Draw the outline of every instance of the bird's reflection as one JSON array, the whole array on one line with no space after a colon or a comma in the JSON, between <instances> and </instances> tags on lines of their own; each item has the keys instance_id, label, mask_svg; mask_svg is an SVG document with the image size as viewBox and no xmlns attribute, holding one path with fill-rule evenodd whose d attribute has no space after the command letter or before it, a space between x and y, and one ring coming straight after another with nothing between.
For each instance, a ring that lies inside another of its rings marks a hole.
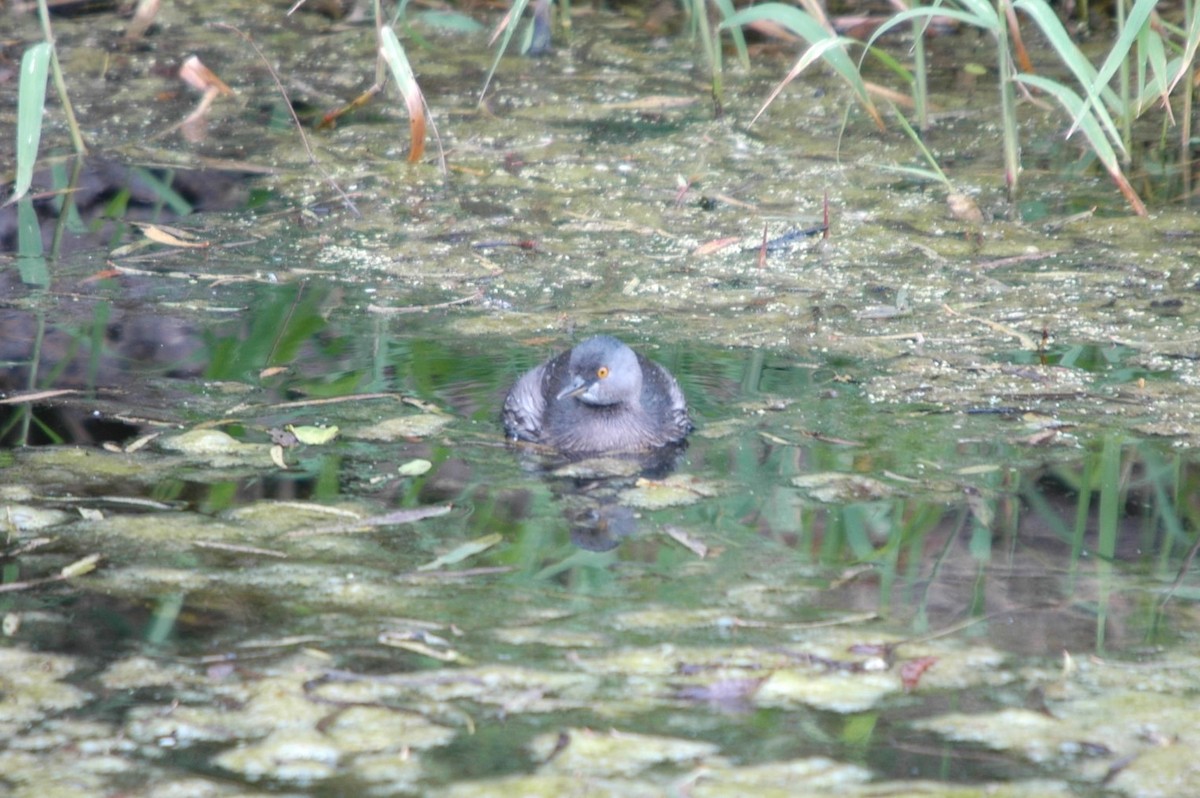
<instances>
[{"instance_id":1,"label":"bird's reflection","mask_svg":"<svg viewBox=\"0 0 1200 798\"><path fill-rule=\"evenodd\" d=\"M660 479L675 471L687 447L686 442L642 452L587 458L570 458L542 447L514 443L524 469L541 472L562 506L562 514L567 522L572 543L584 550L600 552L613 550L625 539L634 535L638 528L638 516L633 509L620 503L620 493L635 485L639 479Z\"/></svg>"}]
</instances>

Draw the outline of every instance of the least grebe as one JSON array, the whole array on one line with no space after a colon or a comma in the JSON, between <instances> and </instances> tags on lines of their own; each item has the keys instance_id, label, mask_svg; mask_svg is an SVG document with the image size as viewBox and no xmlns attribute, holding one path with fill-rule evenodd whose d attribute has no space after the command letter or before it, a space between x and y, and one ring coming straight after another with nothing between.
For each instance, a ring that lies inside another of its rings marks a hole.
<instances>
[{"instance_id":1,"label":"least grebe","mask_svg":"<svg viewBox=\"0 0 1200 798\"><path fill-rule=\"evenodd\" d=\"M527 372L516 382L505 399L503 417L508 437L547 445L565 454L591 454L644 451L682 442L692 428L685 399L675 378L665 368L635 352L617 338L596 335Z\"/></svg>"}]
</instances>

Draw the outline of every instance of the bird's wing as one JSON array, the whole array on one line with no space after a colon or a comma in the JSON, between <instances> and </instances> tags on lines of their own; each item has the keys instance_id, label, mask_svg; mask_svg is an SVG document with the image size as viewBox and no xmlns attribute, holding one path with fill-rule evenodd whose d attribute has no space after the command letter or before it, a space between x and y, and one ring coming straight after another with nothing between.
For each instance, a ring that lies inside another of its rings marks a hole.
<instances>
[{"instance_id":1,"label":"bird's wing","mask_svg":"<svg viewBox=\"0 0 1200 798\"><path fill-rule=\"evenodd\" d=\"M511 438L535 441L539 438L545 410L545 402L543 388L544 364L525 373L510 390L504 402L503 416L506 432Z\"/></svg>"}]
</instances>

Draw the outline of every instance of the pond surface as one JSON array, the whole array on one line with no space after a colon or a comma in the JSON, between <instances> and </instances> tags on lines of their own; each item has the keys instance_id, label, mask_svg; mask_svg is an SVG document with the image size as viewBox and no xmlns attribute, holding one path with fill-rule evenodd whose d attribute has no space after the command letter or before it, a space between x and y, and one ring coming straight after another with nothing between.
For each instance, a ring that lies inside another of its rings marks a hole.
<instances>
[{"instance_id":1,"label":"pond surface","mask_svg":"<svg viewBox=\"0 0 1200 798\"><path fill-rule=\"evenodd\" d=\"M986 221L955 220L943 192L883 169L914 160L904 138L851 113L842 134L845 91L818 73L790 91L749 131L745 124L795 53L763 47L752 73L728 77L723 119L714 119L697 54L684 36L656 40L620 14L581 11L572 44L543 59L505 58L485 107L476 103L491 56L482 40L414 22L411 56L439 127L449 169L404 163L408 127L399 108L383 98L312 139L317 165L310 164L267 74L240 38L208 28L208 5L174 3L142 47L119 47L121 21L106 14L56 22L59 47L94 154L76 175L73 206L48 197L1 211L0 504L7 533L1 561L0 784L13 795L995 795L1192 795L1199 650L1194 555L1197 469L1196 213L1162 206L1149 221L1128 218L1115 191L1063 151L1061 120L1027 107L1027 189L1016 206L1004 201L988 95L942 96L955 109L929 135ZM505 391L523 371L595 332L616 334L678 376L698 428L677 460L561 462L504 442L498 415ZM225 18L255 32L301 110L344 102L372 78L370 29L254 4ZM195 99L175 90L172 64L195 50L239 92L194 129L174 130ZM41 190L70 185L73 163L48 156ZM760 256L761 242L825 226L830 234L798 236Z\"/></svg>"}]
</instances>

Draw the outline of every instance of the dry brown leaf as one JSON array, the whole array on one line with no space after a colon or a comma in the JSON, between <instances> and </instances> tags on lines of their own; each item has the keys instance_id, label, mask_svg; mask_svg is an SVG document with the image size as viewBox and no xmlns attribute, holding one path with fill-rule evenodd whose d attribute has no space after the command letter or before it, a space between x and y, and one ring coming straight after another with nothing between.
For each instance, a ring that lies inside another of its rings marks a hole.
<instances>
[{"instance_id":1,"label":"dry brown leaf","mask_svg":"<svg viewBox=\"0 0 1200 798\"><path fill-rule=\"evenodd\" d=\"M233 90L211 71L208 67L203 64L197 56L193 55L184 61L179 70L179 77L191 87L203 93L208 93L211 89L224 96L230 96L234 94Z\"/></svg>"},{"instance_id":2,"label":"dry brown leaf","mask_svg":"<svg viewBox=\"0 0 1200 798\"><path fill-rule=\"evenodd\" d=\"M145 237L157 243L184 248L206 248L210 247L210 242L198 240L181 230L152 224L139 224L138 226Z\"/></svg>"},{"instance_id":3,"label":"dry brown leaf","mask_svg":"<svg viewBox=\"0 0 1200 798\"><path fill-rule=\"evenodd\" d=\"M742 240L740 237L726 237L707 242L699 246L691 252L691 256L700 257L707 256L738 243Z\"/></svg>"}]
</instances>

